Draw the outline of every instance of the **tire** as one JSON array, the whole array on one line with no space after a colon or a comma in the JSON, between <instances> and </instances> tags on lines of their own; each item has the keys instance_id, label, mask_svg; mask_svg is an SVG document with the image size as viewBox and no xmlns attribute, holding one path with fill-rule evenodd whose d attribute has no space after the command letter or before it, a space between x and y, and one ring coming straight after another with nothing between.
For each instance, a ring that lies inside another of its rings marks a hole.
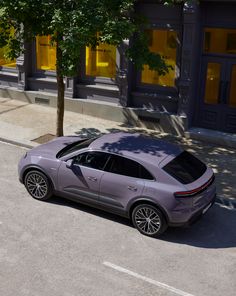
<instances>
[{"instance_id":1,"label":"tire","mask_svg":"<svg viewBox=\"0 0 236 296\"><path fill-rule=\"evenodd\" d=\"M167 228L167 224L164 216L158 208L149 204L141 204L137 206L133 209L132 216L132 220L133 224L138 231L143 234L150 237L157 237L163 233Z\"/></svg>"},{"instance_id":2,"label":"tire","mask_svg":"<svg viewBox=\"0 0 236 296\"><path fill-rule=\"evenodd\" d=\"M50 182L47 176L41 172L36 170L32 170L27 173L24 180L24 184L27 190L32 197L38 200L40 200L44 201L49 199L52 195L52 187Z\"/></svg>"}]
</instances>

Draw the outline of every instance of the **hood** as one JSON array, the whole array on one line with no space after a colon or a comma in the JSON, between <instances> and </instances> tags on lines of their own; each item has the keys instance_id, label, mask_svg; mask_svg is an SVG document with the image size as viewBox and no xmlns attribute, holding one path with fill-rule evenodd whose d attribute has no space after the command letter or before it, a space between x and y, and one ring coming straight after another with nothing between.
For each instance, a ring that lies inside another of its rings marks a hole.
<instances>
[{"instance_id":1,"label":"hood","mask_svg":"<svg viewBox=\"0 0 236 296\"><path fill-rule=\"evenodd\" d=\"M73 143L81 140L85 138L83 138L78 136L67 136L65 137L59 137L48 142L44 144L38 146L30 150L28 153L32 155L38 155L46 157L56 157L57 153L64 148L69 145Z\"/></svg>"}]
</instances>

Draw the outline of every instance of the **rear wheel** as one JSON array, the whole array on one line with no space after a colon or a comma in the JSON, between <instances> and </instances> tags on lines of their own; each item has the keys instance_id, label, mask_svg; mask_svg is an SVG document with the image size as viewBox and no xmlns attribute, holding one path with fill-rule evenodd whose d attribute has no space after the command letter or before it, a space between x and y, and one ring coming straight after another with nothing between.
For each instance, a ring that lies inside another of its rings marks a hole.
<instances>
[{"instance_id":1,"label":"rear wheel","mask_svg":"<svg viewBox=\"0 0 236 296\"><path fill-rule=\"evenodd\" d=\"M33 198L40 200L45 200L49 199L52 195L52 187L49 180L46 175L41 172L36 170L32 170L27 173L24 182L25 186L27 190Z\"/></svg>"},{"instance_id":2,"label":"rear wheel","mask_svg":"<svg viewBox=\"0 0 236 296\"><path fill-rule=\"evenodd\" d=\"M148 204L141 204L137 206L133 209L132 216L132 222L139 232L147 236L152 237L157 237L164 232L167 228L167 224L165 219L163 215L160 211L160 210L153 206Z\"/></svg>"}]
</instances>

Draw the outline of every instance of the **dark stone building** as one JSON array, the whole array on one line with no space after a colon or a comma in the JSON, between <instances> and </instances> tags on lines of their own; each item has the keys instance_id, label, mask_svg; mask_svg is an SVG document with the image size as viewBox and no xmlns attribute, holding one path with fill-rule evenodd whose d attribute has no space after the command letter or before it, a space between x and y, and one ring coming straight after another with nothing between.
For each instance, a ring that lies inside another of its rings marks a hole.
<instances>
[{"instance_id":1,"label":"dark stone building","mask_svg":"<svg viewBox=\"0 0 236 296\"><path fill-rule=\"evenodd\" d=\"M178 134L182 134L191 127L199 127L232 133L236 133L236 1L189 1L183 5L166 6L155 1L139 1L136 7L137 11L147 16L150 22L148 33L150 37L150 49L160 53L172 67L169 73L164 76L158 76L157 72L149 70L145 65L143 71L136 71L132 64L127 62L124 51L129 44L129 40L125 40L119 48L102 44L95 49L85 48L81 58L81 67L76 77L65 79L66 91L66 109L118 121L127 122L138 125L147 125L160 130ZM27 100L32 102L49 104L54 107L56 98L55 49L50 45L48 36L37 37L33 44L27 46L26 53L15 61L6 61L3 54L5 49L0 49L0 95Z\"/></svg>"}]
</instances>

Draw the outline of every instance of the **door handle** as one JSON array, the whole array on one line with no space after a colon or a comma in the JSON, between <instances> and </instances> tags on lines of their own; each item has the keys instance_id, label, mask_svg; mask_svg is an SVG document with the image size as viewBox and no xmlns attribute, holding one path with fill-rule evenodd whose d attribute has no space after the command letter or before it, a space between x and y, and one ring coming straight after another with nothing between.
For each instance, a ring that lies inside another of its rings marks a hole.
<instances>
[{"instance_id":1,"label":"door handle","mask_svg":"<svg viewBox=\"0 0 236 296\"><path fill-rule=\"evenodd\" d=\"M87 178L91 181L96 182L97 180L97 178L95 177L90 176Z\"/></svg>"},{"instance_id":2,"label":"door handle","mask_svg":"<svg viewBox=\"0 0 236 296\"><path fill-rule=\"evenodd\" d=\"M218 98L218 103L222 103L224 99L224 81L220 81L219 89Z\"/></svg>"},{"instance_id":3,"label":"door handle","mask_svg":"<svg viewBox=\"0 0 236 296\"><path fill-rule=\"evenodd\" d=\"M129 186L131 185L127 186L128 189L132 191L137 191L137 188L134 186Z\"/></svg>"},{"instance_id":4,"label":"door handle","mask_svg":"<svg viewBox=\"0 0 236 296\"><path fill-rule=\"evenodd\" d=\"M229 81L225 81L223 95L222 102L223 104L227 104L228 98L228 91Z\"/></svg>"}]
</instances>

